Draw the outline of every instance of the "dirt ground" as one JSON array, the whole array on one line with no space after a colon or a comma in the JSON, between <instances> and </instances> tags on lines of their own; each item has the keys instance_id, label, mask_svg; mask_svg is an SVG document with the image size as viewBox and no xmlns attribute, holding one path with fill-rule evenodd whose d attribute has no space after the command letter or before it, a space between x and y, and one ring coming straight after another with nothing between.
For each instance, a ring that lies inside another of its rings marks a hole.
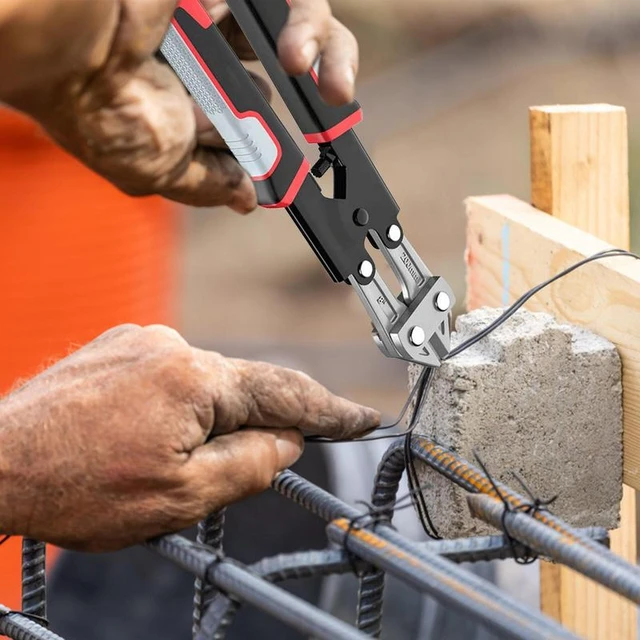
<instances>
[{"instance_id":1,"label":"dirt ground","mask_svg":"<svg viewBox=\"0 0 640 640\"><path fill-rule=\"evenodd\" d=\"M355 21L360 39L364 71L359 94L366 118L359 131L402 211L400 219L409 238L433 272L443 275L453 284L461 310L464 300L464 197L504 191L526 199L529 193L527 107L533 104L607 102L625 105L630 113L632 175L637 177L640 145L640 34L635 42L625 31L625 41L599 24L567 30L558 23L534 28L519 20L472 29L441 44L426 38L422 48L411 38L394 49L399 27L387 30L387 38L379 38L380 26L372 27L361 18ZM371 342L367 317L349 286L332 284L285 212L260 210L245 219L224 210L189 211L186 222L182 329L192 341L235 355L268 359L304 369L333 388L395 414L407 390L403 364L385 359ZM344 0L343 13L351 16L350 0Z\"/></svg>"}]
</instances>

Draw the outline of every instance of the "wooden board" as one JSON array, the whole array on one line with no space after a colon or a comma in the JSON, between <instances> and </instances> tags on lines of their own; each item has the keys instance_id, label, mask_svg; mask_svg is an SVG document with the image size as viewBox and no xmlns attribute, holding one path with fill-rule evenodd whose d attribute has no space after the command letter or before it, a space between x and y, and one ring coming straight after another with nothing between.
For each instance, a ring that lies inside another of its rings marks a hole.
<instances>
[{"instance_id":1,"label":"wooden board","mask_svg":"<svg viewBox=\"0 0 640 640\"><path fill-rule=\"evenodd\" d=\"M599 103L598 105L564 105L530 108L531 174L532 204L537 208L619 247L628 249L630 236L627 120L625 108Z\"/></svg>"},{"instance_id":2,"label":"wooden board","mask_svg":"<svg viewBox=\"0 0 640 640\"><path fill-rule=\"evenodd\" d=\"M527 203L508 195L473 197L467 200L468 225L467 230L468 308L476 308L484 305L500 306L582 258L612 246L538 210ZM618 346L624 365L623 377L625 422L624 447L624 482L636 489L640 488L640 261L625 257L617 257L585 266L542 291L529 302L528 308L547 311L568 322L583 325L608 338Z\"/></svg>"},{"instance_id":3,"label":"wooden board","mask_svg":"<svg viewBox=\"0 0 640 640\"><path fill-rule=\"evenodd\" d=\"M585 105L559 105L530 108L531 172L531 203L537 208L621 248L629 248L630 230L627 115L624 108L605 104ZM579 574L564 567L543 562L541 566L541 608L588 638L605 638L609 629L617 629L616 637L636 638L636 609ZM636 498L634 489L626 488L621 506L620 528L611 534L611 549L635 563L635 546L628 543L636 539Z\"/></svg>"},{"instance_id":4,"label":"wooden board","mask_svg":"<svg viewBox=\"0 0 640 640\"><path fill-rule=\"evenodd\" d=\"M501 195L471 198L467 202L468 224L467 231L468 307L501 306L580 259L611 247L597 238L548 215L513 197ZM535 310L545 310L568 322L583 325L608 338L618 346L623 362L625 426L624 478L626 483L636 488L640 487L640 315L640 261L618 257L585 266L538 294L527 306ZM583 636L600 640L635 638L635 608L612 594L604 595L588 586L588 581L582 579L578 582L566 579L564 573L551 573L547 580L549 590L543 592L542 603L546 611ZM635 534L624 530L612 540L617 551L635 563ZM633 501L634 493L627 491L624 499Z\"/></svg>"}]
</instances>

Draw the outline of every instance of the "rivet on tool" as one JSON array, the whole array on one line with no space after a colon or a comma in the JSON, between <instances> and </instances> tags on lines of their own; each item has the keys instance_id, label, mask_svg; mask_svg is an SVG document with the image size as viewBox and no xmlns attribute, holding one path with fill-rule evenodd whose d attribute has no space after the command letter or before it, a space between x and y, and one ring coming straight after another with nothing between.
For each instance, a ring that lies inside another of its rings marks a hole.
<instances>
[{"instance_id":1,"label":"rivet on tool","mask_svg":"<svg viewBox=\"0 0 640 640\"><path fill-rule=\"evenodd\" d=\"M435 296L434 303L436 309L443 312L448 310L451 305L451 300L449 295L446 292L442 291Z\"/></svg>"},{"instance_id":2,"label":"rivet on tool","mask_svg":"<svg viewBox=\"0 0 640 640\"><path fill-rule=\"evenodd\" d=\"M387 237L390 241L394 242L398 242L402 236L402 232L400 227L396 224L392 224L387 230Z\"/></svg>"},{"instance_id":3,"label":"rivet on tool","mask_svg":"<svg viewBox=\"0 0 640 640\"><path fill-rule=\"evenodd\" d=\"M426 338L425 332L423 328L419 326L414 326L409 332L409 341L415 346L419 346L423 344Z\"/></svg>"},{"instance_id":4,"label":"rivet on tool","mask_svg":"<svg viewBox=\"0 0 640 640\"><path fill-rule=\"evenodd\" d=\"M368 224L370 218L369 214L367 210L363 208L359 208L354 211L353 218L354 222L359 226L364 226Z\"/></svg>"},{"instance_id":5,"label":"rivet on tool","mask_svg":"<svg viewBox=\"0 0 640 640\"><path fill-rule=\"evenodd\" d=\"M360 264L358 270L359 274L364 278L368 278L372 276L374 271L373 264L367 260L363 260Z\"/></svg>"}]
</instances>

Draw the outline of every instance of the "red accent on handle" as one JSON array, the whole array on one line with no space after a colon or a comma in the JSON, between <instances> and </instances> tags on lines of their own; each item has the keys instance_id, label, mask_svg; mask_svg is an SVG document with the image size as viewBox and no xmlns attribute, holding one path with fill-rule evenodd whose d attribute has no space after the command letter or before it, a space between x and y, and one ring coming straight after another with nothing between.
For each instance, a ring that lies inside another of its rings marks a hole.
<instances>
[{"instance_id":1,"label":"red accent on handle","mask_svg":"<svg viewBox=\"0 0 640 640\"><path fill-rule=\"evenodd\" d=\"M286 193L280 202L273 204L268 204L260 205L264 208L285 208L291 205L299 191L310 170L310 165L307 159L305 158L302 163Z\"/></svg>"},{"instance_id":2,"label":"red accent on handle","mask_svg":"<svg viewBox=\"0 0 640 640\"><path fill-rule=\"evenodd\" d=\"M199 0L180 0L180 1L176 8L182 8L195 20L204 28L207 28L213 24L212 19L204 7Z\"/></svg>"},{"instance_id":3,"label":"red accent on handle","mask_svg":"<svg viewBox=\"0 0 640 640\"><path fill-rule=\"evenodd\" d=\"M316 144L331 142L362 121L363 117L362 109L359 109L350 115L342 121L326 131L317 133L307 134L304 135L306 142Z\"/></svg>"},{"instance_id":4,"label":"red accent on handle","mask_svg":"<svg viewBox=\"0 0 640 640\"><path fill-rule=\"evenodd\" d=\"M267 172L260 176L252 177L252 181L259 181L264 180L270 177L276 169L282 157L282 148L279 141L260 113L253 111L239 112L229 97L206 64L193 44L175 19L171 22L185 43L220 94L223 99L235 116L241 119L251 117L256 118L275 144L277 151L277 155L275 161ZM182 0L181 4L187 2L191 5L203 6L196 0ZM214 24L210 20L208 26Z\"/></svg>"}]
</instances>

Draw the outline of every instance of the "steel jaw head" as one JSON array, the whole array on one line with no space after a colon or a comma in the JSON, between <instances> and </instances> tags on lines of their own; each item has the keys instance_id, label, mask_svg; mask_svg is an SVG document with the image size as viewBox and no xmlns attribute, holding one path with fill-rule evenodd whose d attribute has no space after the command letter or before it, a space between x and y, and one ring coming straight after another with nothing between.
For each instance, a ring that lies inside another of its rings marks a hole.
<instances>
[{"instance_id":1,"label":"steel jaw head","mask_svg":"<svg viewBox=\"0 0 640 640\"><path fill-rule=\"evenodd\" d=\"M379 273L375 272L367 284L360 283L353 276L348 279L359 296L372 321L374 341L385 355L431 367L437 367L450 350L450 313L455 303L455 297L448 283L441 277L432 275L406 238L402 237L394 248L388 248L376 237L376 245L390 266L401 285L402 293L396 298Z\"/></svg>"},{"instance_id":2,"label":"steel jaw head","mask_svg":"<svg viewBox=\"0 0 640 640\"><path fill-rule=\"evenodd\" d=\"M453 293L447 282L442 277L432 276L422 287L417 297L409 303L405 310L389 330L389 334L399 357L408 361L432 367L438 367L449 352L450 348L450 312L455 302Z\"/></svg>"}]
</instances>

